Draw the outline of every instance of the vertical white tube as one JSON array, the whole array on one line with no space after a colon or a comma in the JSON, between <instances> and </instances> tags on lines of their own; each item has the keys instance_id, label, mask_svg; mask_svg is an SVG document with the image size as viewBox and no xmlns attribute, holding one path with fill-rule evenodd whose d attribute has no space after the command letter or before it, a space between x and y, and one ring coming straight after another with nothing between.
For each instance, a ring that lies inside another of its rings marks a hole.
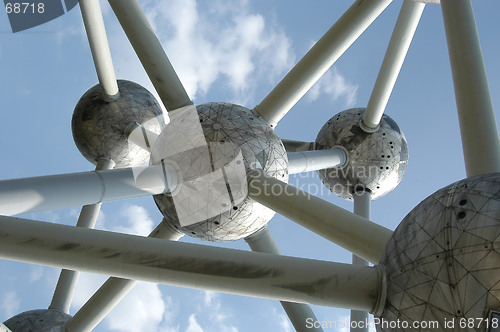
<instances>
[{"instance_id":1,"label":"vertical white tube","mask_svg":"<svg viewBox=\"0 0 500 332\"><path fill-rule=\"evenodd\" d=\"M314 313L308 305L300 303L295 303L283 301L279 301L289 318L296 331L301 332L323 332L322 328L316 328L314 325L310 328L308 322L317 322L318 320ZM280 255L280 251L275 242L267 226L267 225L255 233L245 238L245 240L252 250L252 251Z\"/></svg>"},{"instance_id":2,"label":"vertical white tube","mask_svg":"<svg viewBox=\"0 0 500 332\"><path fill-rule=\"evenodd\" d=\"M371 193L367 191L353 193L355 194L353 195L354 203L354 213L369 220L371 217ZM351 322L357 322L357 325L351 324L350 331L353 332L369 332L369 326L364 323L369 321L369 313L365 311L351 310ZM365 266L369 266L369 263L365 260L353 254L352 259L353 264Z\"/></svg>"},{"instance_id":3,"label":"vertical white tube","mask_svg":"<svg viewBox=\"0 0 500 332\"><path fill-rule=\"evenodd\" d=\"M473 11L470 0L441 0L441 5L451 66L462 141L466 172L468 177L483 174L491 173L500 171L500 144L497 126L488 82Z\"/></svg>"},{"instance_id":4,"label":"vertical white tube","mask_svg":"<svg viewBox=\"0 0 500 332\"><path fill-rule=\"evenodd\" d=\"M63 269L60 274L49 309L56 309L69 314L70 307L78 280L79 276L79 272L77 271L67 270ZM77 227L81 227L93 229L96 223L102 204L101 202L96 204L86 205L82 207L77 223ZM116 163L109 159L99 159L96 166L96 171L112 169Z\"/></svg>"}]
</instances>

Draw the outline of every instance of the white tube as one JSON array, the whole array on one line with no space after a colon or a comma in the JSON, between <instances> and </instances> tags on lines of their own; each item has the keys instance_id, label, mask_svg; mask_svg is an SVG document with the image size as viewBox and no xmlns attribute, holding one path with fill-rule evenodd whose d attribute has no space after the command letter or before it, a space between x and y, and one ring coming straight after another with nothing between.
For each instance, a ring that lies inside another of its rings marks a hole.
<instances>
[{"instance_id":1,"label":"white tube","mask_svg":"<svg viewBox=\"0 0 500 332\"><path fill-rule=\"evenodd\" d=\"M376 81L360 126L367 132L372 132L377 130L381 119L393 89L407 53L426 4L413 0L404 0L403 4L392 35L382 64Z\"/></svg>"},{"instance_id":2,"label":"white tube","mask_svg":"<svg viewBox=\"0 0 500 332\"><path fill-rule=\"evenodd\" d=\"M377 267L366 267L346 264L244 251L178 242L81 228L10 217L0 216L0 258L115 276L115 277L146 281L207 290L286 301L357 309L373 312L384 306L384 279L382 270Z\"/></svg>"},{"instance_id":3,"label":"white tube","mask_svg":"<svg viewBox=\"0 0 500 332\"><path fill-rule=\"evenodd\" d=\"M388 241L392 235L392 231L365 218L361 217L301 190L269 176L259 169L249 174L250 178L248 188L249 197L321 236L373 263L378 263Z\"/></svg>"},{"instance_id":4,"label":"white tube","mask_svg":"<svg viewBox=\"0 0 500 332\"><path fill-rule=\"evenodd\" d=\"M91 50L98 77L103 95L103 99L106 101L115 101L119 96L119 92L106 33L99 0L79 0L81 11Z\"/></svg>"},{"instance_id":5,"label":"white tube","mask_svg":"<svg viewBox=\"0 0 500 332\"><path fill-rule=\"evenodd\" d=\"M177 172L171 165L160 165L156 166L139 167L56 175L6 180L0 181L0 215L13 215L23 213L94 204L107 201L158 194L174 190L177 185Z\"/></svg>"},{"instance_id":6,"label":"white tube","mask_svg":"<svg viewBox=\"0 0 500 332\"><path fill-rule=\"evenodd\" d=\"M164 105L167 110L171 111L181 107L193 104L186 92L169 60L140 6L136 0L108 0L111 6L126 34Z\"/></svg>"},{"instance_id":7,"label":"white tube","mask_svg":"<svg viewBox=\"0 0 500 332\"><path fill-rule=\"evenodd\" d=\"M359 216L363 217L369 220L371 219L371 193L368 191L363 191L361 192L355 192L353 196L354 204L354 213ZM365 311L351 310L351 322L369 322L369 313ZM350 331L353 332L368 332L370 327L365 324L357 324L355 325L351 324ZM353 254L352 259L352 263L358 265L365 266L369 266L369 263L365 260Z\"/></svg>"},{"instance_id":8,"label":"white tube","mask_svg":"<svg viewBox=\"0 0 500 332\"><path fill-rule=\"evenodd\" d=\"M451 66L462 141L463 151L467 176L471 177L476 175L500 172L500 141L487 77L472 6L470 0L441 0L441 5Z\"/></svg>"},{"instance_id":9,"label":"white tube","mask_svg":"<svg viewBox=\"0 0 500 332\"><path fill-rule=\"evenodd\" d=\"M79 277L79 272L63 269L60 274L49 309L56 309L69 314L70 307ZM77 223L77 227L94 228L101 208L102 203L96 203L98 204L87 205L83 206L80 213ZM96 171L112 169L116 163L109 159L99 159L96 166Z\"/></svg>"},{"instance_id":10,"label":"white tube","mask_svg":"<svg viewBox=\"0 0 500 332\"><path fill-rule=\"evenodd\" d=\"M1 322L0 323L0 332L13 332Z\"/></svg>"},{"instance_id":11,"label":"white tube","mask_svg":"<svg viewBox=\"0 0 500 332\"><path fill-rule=\"evenodd\" d=\"M357 0L294 67L264 99L255 109L273 128L301 98L354 42L393 0Z\"/></svg>"},{"instance_id":12,"label":"white tube","mask_svg":"<svg viewBox=\"0 0 500 332\"><path fill-rule=\"evenodd\" d=\"M318 150L298 152L291 152L287 153L289 164L288 170L289 174L294 174L319 170L336 167L341 167L346 164L348 159L346 149L339 147L332 147L334 148L323 150Z\"/></svg>"},{"instance_id":13,"label":"white tube","mask_svg":"<svg viewBox=\"0 0 500 332\"><path fill-rule=\"evenodd\" d=\"M106 281L66 324L65 328L67 332L76 331L81 332L92 331L127 294L133 289L137 282L134 280L111 277ZM163 221L152 232L149 236L150 237L173 241L178 241L184 234L174 229Z\"/></svg>"},{"instance_id":14,"label":"white tube","mask_svg":"<svg viewBox=\"0 0 500 332\"><path fill-rule=\"evenodd\" d=\"M318 328L313 325L312 327L306 322L317 322L318 320L314 313L308 305L301 303L294 303L282 301L280 303L287 314L292 324L297 332L312 332L310 331L323 332L322 328ZM252 250L252 251L279 255L281 254L267 226L267 225L245 239L245 240Z\"/></svg>"}]
</instances>

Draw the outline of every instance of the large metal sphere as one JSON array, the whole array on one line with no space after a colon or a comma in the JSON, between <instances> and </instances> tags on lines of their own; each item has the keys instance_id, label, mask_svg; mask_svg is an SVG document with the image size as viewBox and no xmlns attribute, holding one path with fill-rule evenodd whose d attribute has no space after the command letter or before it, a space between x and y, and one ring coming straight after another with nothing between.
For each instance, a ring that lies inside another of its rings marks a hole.
<instances>
[{"instance_id":1,"label":"large metal sphere","mask_svg":"<svg viewBox=\"0 0 500 332\"><path fill-rule=\"evenodd\" d=\"M115 163L115 167L128 167L141 165L148 161L150 155L149 152L132 143L128 142L124 133L126 127L133 122L140 124L152 132L159 133L164 124L163 113L155 98L148 90L137 84L129 81L119 80L118 85L121 97L111 103L103 100L99 84L88 90L80 99L75 108L72 121L73 138L79 150L85 158L95 165L100 158L112 159Z\"/></svg>"},{"instance_id":2,"label":"large metal sphere","mask_svg":"<svg viewBox=\"0 0 500 332\"><path fill-rule=\"evenodd\" d=\"M500 310L500 173L495 173L473 177L457 182L438 191L423 201L407 215L395 231L386 248L380 263L387 276L387 300L381 318L390 321L406 321L411 326L412 322L438 321L441 325L437 330L443 331L445 322L455 321L455 331L466 330L459 327L459 322L467 322L468 317L474 319L487 318L490 310ZM485 331L484 323L480 329L476 323L477 331Z\"/></svg>"},{"instance_id":3,"label":"large metal sphere","mask_svg":"<svg viewBox=\"0 0 500 332\"><path fill-rule=\"evenodd\" d=\"M164 129L152 149L151 164L168 163L177 168L181 177L181 183L173 193L153 196L156 203L169 224L191 236L208 241L230 241L243 238L262 228L274 215L273 211L247 197L247 173L254 168L262 168L270 175L283 181L288 181L288 161L283 144L272 128L253 111L238 105L226 103L209 103L168 113L171 121Z\"/></svg>"},{"instance_id":4,"label":"large metal sphere","mask_svg":"<svg viewBox=\"0 0 500 332\"><path fill-rule=\"evenodd\" d=\"M352 200L354 191L369 190L372 195L371 199L376 199L392 191L400 182L406 170L408 161L408 147L404 135L394 120L385 114L382 118L379 130L373 133L366 133L360 126L360 121L364 113L365 108L355 108L341 112L330 119L321 129L316 138L316 149L327 149L337 146L343 146L348 152L348 162L343 168L334 168L317 171L324 185L337 195L345 199Z\"/></svg>"},{"instance_id":5,"label":"large metal sphere","mask_svg":"<svg viewBox=\"0 0 500 332\"><path fill-rule=\"evenodd\" d=\"M39 310L34 310L25 312L17 315L4 322L4 325L14 332L21 331L51 332L65 332L64 326L67 321L72 317L59 310L51 309L41 309Z\"/></svg>"}]
</instances>

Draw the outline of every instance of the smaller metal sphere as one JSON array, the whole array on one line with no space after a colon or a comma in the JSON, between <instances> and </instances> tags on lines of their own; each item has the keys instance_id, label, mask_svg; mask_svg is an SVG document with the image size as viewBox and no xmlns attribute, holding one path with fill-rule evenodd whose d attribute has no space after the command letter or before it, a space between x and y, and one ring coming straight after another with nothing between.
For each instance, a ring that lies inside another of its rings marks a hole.
<instances>
[{"instance_id":1,"label":"smaller metal sphere","mask_svg":"<svg viewBox=\"0 0 500 332\"><path fill-rule=\"evenodd\" d=\"M112 159L116 168L138 166L147 162L150 156L149 152L128 141L125 135L125 130L130 123L135 122L149 130L159 134L164 123L163 113L158 103L152 94L143 87L133 82L122 80L118 80L120 95L118 99L109 103L102 99L101 89L99 84L88 90L80 99L75 108L72 120L72 130L74 140L79 150L85 158L95 165L100 158Z\"/></svg>"},{"instance_id":2,"label":"smaller metal sphere","mask_svg":"<svg viewBox=\"0 0 500 332\"><path fill-rule=\"evenodd\" d=\"M52 332L65 332L64 324L73 316L71 316L59 310L51 309L42 309L38 310L32 310L17 315L4 322L4 325L14 332L21 331Z\"/></svg>"},{"instance_id":3,"label":"smaller metal sphere","mask_svg":"<svg viewBox=\"0 0 500 332\"><path fill-rule=\"evenodd\" d=\"M371 134L366 132L359 126L364 113L365 108L355 108L341 112L330 119L321 129L317 136L315 144L317 149L327 149L337 146L343 146L348 152L348 162L341 168L333 168L317 171L324 185L337 195L351 201L355 192L365 190L370 191L372 200L382 197L394 189L400 182L406 170L408 161L408 147L404 135L394 120L387 115L383 115L379 129Z\"/></svg>"},{"instance_id":4,"label":"smaller metal sphere","mask_svg":"<svg viewBox=\"0 0 500 332\"><path fill-rule=\"evenodd\" d=\"M405 321L410 327L415 322L438 322L440 326L429 330L445 331L444 322L455 321L455 331L466 330L458 323L472 320L487 319L491 310L500 311L500 255L498 251L500 247L500 173L493 173L464 179L439 190L424 200L407 215L397 228L387 245L379 264L385 271L387 278L387 297L385 307L380 317L387 321ZM475 325L471 330L485 331L484 326ZM377 331L393 331L378 326ZM414 331L429 331L426 327Z\"/></svg>"},{"instance_id":5,"label":"smaller metal sphere","mask_svg":"<svg viewBox=\"0 0 500 332\"><path fill-rule=\"evenodd\" d=\"M180 178L178 187L171 194L155 195L154 199L166 222L175 228L193 237L209 241L231 241L244 238L263 227L275 215L274 211L254 201L247 196L247 175L252 169L261 168L270 175L283 181L288 181L288 161L285 149L280 139L268 123L253 111L241 106L227 103L209 103L169 112L170 122L161 133L153 147L150 162L154 164L166 163L177 169Z\"/></svg>"}]
</instances>

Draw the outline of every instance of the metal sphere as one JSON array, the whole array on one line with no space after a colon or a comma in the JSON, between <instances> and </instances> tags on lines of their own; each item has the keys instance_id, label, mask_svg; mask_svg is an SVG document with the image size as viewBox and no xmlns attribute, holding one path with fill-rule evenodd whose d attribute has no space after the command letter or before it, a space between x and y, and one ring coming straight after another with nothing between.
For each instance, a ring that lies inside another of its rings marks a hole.
<instances>
[{"instance_id":1,"label":"metal sphere","mask_svg":"<svg viewBox=\"0 0 500 332\"><path fill-rule=\"evenodd\" d=\"M19 331L53 332L65 332L64 324L73 316L71 316L59 310L51 309L41 309L39 310L35 310L24 312L13 317L4 322L4 325L14 332Z\"/></svg>"},{"instance_id":2,"label":"metal sphere","mask_svg":"<svg viewBox=\"0 0 500 332\"><path fill-rule=\"evenodd\" d=\"M365 108L354 108L339 113L330 119L321 129L316 138L316 149L327 149L337 146L344 147L348 152L348 163L343 167L317 171L324 185L337 195L348 200L352 200L354 192L362 190L370 190L373 200L381 197L393 190L400 182L406 170L408 161L408 146L404 135L394 120L387 115L383 115L379 129L373 133L366 133L360 126L360 121L364 113Z\"/></svg>"},{"instance_id":3,"label":"metal sphere","mask_svg":"<svg viewBox=\"0 0 500 332\"><path fill-rule=\"evenodd\" d=\"M454 319L456 330L460 330L458 324L460 320L487 318L490 310L500 310L500 255L499 251L500 245L500 172L472 177L452 184L438 191L423 201L407 215L395 231L384 252L380 265L385 270L387 277L387 300L381 318L390 321L407 321L411 327L412 322L437 321L441 324L439 330L443 330L445 320L449 322Z\"/></svg>"},{"instance_id":4,"label":"metal sphere","mask_svg":"<svg viewBox=\"0 0 500 332\"><path fill-rule=\"evenodd\" d=\"M154 196L154 200L168 223L175 228L193 237L210 241L230 241L243 238L262 228L274 216L275 212L247 197L247 173L253 168L261 168L274 177L288 182L288 161L285 149L280 139L271 127L257 113L242 106L226 103L208 103L168 113L171 121L164 129L153 147L151 157L151 164L168 163L177 168L181 177L180 185L173 193Z\"/></svg>"},{"instance_id":5,"label":"metal sphere","mask_svg":"<svg viewBox=\"0 0 500 332\"><path fill-rule=\"evenodd\" d=\"M135 122L154 132L159 133L164 123L162 111L154 96L143 87L133 82L122 80L118 80L120 95L118 99L112 102L103 101L99 84L88 90L80 99L75 108L72 120L72 130L74 140L79 150L85 158L95 165L100 158L112 159L115 163L115 167L128 167L141 165L148 161L150 155L149 152L132 143L129 143L124 133L125 129L130 123Z\"/></svg>"}]
</instances>

